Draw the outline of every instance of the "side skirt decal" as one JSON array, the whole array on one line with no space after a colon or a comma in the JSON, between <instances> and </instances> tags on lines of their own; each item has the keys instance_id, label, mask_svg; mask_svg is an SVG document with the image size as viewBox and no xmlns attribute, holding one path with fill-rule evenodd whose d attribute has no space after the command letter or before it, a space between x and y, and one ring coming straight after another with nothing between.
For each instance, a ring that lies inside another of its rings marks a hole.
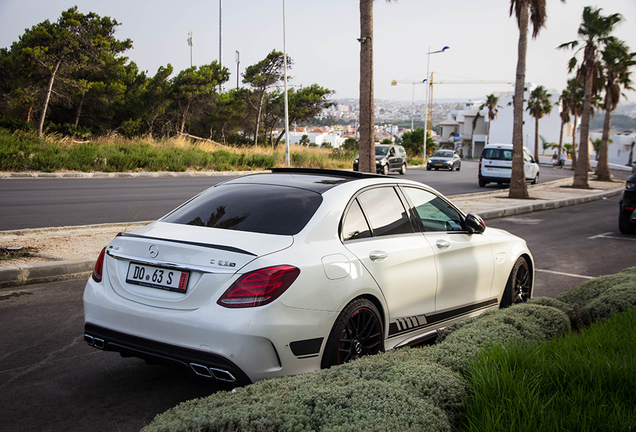
<instances>
[{"instance_id":1,"label":"side skirt decal","mask_svg":"<svg viewBox=\"0 0 636 432\"><path fill-rule=\"evenodd\" d=\"M481 302L460 307L461 308L452 309L428 315L421 315L403 318L399 318L389 324L389 337L395 336L412 332L423 328L432 326L433 324L466 314L474 311L492 306L498 303L496 297L488 300Z\"/></svg>"}]
</instances>

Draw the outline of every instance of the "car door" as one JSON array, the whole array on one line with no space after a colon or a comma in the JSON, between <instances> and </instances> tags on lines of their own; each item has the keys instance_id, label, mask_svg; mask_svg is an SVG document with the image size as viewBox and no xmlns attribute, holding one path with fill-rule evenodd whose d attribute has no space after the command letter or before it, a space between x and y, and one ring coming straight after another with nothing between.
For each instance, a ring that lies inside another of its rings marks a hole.
<instances>
[{"instance_id":1,"label":"car door","mask_svg":"<svg viewBox=\"0 0 636 432\"><path fill-rule=\"evenodd\" d=\"M433 248L419 232L415 232L407 211L396 189L392 185L364 190L350 203L343 220L341 236L345 247L356 256L376 281L385 298L388 307L389 323L389 337L414 330L426 324L425 315L435 312L435 302L437 275Z\"/></svg>"},{"instance_id":2,"label":"car door","mask_svg":"<svg viewBox=\"0 0 636 432\"><path fill-rule=\"evenodd\" d=\"M438 279L436 298L436 315L439 320L482 308L498 300L491 297L491 290L494 268L494 262L490 240L482 234L468 234L464 225L464 219L450 203L432 192L416 187L402 187L403 191L410 201L420 221L424 236L434 250Z\"/></svg>"},{"instance_id":3,"label":"car door","mask_svg":"<svg viewBox=\"0 0 636 432\"><path fill-rule=\"evenodd\" d=\"M390 170L395 170L399 169L400 166L401 168L401 160L397 151L396 147L392 146L389 150L388 157Z\"/></svg>"},{"instance_id":4,"label":"car door","mask_svg":"<svg viewBox=\"0 0 636 432\"><path fill-rule=\"evenodd\" d=\"M538 167L534 160L532 156L524 146L524 153L523 151L524 161L524 166L525 178L528 180L535 179L538 169Z\"/></svg>"}]
</instances>

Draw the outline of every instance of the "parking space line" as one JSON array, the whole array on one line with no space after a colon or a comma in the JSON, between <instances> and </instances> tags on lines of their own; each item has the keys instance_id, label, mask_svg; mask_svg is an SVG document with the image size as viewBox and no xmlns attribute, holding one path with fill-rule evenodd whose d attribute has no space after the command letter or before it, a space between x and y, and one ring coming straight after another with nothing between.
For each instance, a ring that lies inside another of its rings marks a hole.
<instances>
[{"instance_id":1,"label":"parking space line","mask_svg":"<svg viewBox=\"0 0 636 432\"><path fill-rule=\"evenodd\" d=\"M610 239L615 239L632 241L636 241L636 238L624 237L613 236L612 234L615 234L612 232L608 232L606 233L600 234L593 236L587 238L590 239L595 239L599 238Z\"/></svg>"},{"instance_id":2,"label":"parking space line","mask_svg":"<svg viewBox=\"0 0 636 432\"><path fill-rule=\"evenodd\" d=\"M537 269L534 271L539 272L548 273L557 275L573 277L577 278L588 279L594 279L594 277L587 276L561 272L554 271L548 270Z\"/></svg>"}]
</instances>

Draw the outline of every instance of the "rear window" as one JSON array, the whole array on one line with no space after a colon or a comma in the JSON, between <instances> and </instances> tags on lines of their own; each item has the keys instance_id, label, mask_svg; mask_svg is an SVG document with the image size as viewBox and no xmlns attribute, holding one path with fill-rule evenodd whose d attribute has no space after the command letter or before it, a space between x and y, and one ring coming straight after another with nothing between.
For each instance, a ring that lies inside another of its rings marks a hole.
<instances>
[{"instance_id":1,"label":"rear window","mask_svg":"<svg viewBox=\"0 0 636 432\"><path fill-rule=\"evenodd\" d=\"M214 187L209 189L166 216L161 221L173 223L232 230L281 235L294 235L302 230L314 214L322 202L322 196L315 192L286 186L233 184Z\"/></svg>"},{"instance_id":2,"label":"rear window","mask_svg":"<svg viewBox=\"0 0 636 432\"><path fill-rule=\"evenodd\" d=\"M484 150L482 156L484 159L512 161L512 149L489 148Z\"/></svg>"}]
</instances>

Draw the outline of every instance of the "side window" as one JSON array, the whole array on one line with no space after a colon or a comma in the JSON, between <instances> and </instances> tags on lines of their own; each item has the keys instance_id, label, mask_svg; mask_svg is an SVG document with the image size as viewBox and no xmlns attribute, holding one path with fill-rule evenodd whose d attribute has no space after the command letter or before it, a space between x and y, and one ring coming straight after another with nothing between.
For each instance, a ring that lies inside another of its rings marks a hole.
<instances>
[{"instance_id":1,"label":"side window","mask_svg":"<svg viewBox=\"0 0 636 432\"><path fill-rule=\"evenodd\" d=\"M356 199L350 207L344 221L342 233L343 239L345 241L371 237L371 233L368 225L360 208L358 201Z\"/></svg>"},{"instance_id":2,"label":"side window","mask_svg":"<svg viewBox=\"0 0 636 432\"><path fill-rule=\"evenodd\" d=\"M532 157L529 152L524 149L524 154L523 152L524 160L524 161L529 162L532 160Z\"/></svg>"},{"instance_id":3,"label":"side window","mask_svg":"<svg viewBox=\"0 0 636 432\"><path fill-rule=\"evenodd\" d=\"M418 215L423 225L425 231L429 232L450 231L464 231L461 215L451 206L445 201L434 194L421 189L409 187L402 188L413 204Z\"/></svg>"},{"instance_id":4,"label":"side window","mask_svg":"<svg viewBox=\"0 0 636 432\"><path fill-rule=\"evenodd\" d=\"M368 190L359 195L358 199L368 218L373 232L373 236L381 236L410 233L414 232L406 211L397 193L393 187L384 187Z\"/></svg>"}]
</instances>

